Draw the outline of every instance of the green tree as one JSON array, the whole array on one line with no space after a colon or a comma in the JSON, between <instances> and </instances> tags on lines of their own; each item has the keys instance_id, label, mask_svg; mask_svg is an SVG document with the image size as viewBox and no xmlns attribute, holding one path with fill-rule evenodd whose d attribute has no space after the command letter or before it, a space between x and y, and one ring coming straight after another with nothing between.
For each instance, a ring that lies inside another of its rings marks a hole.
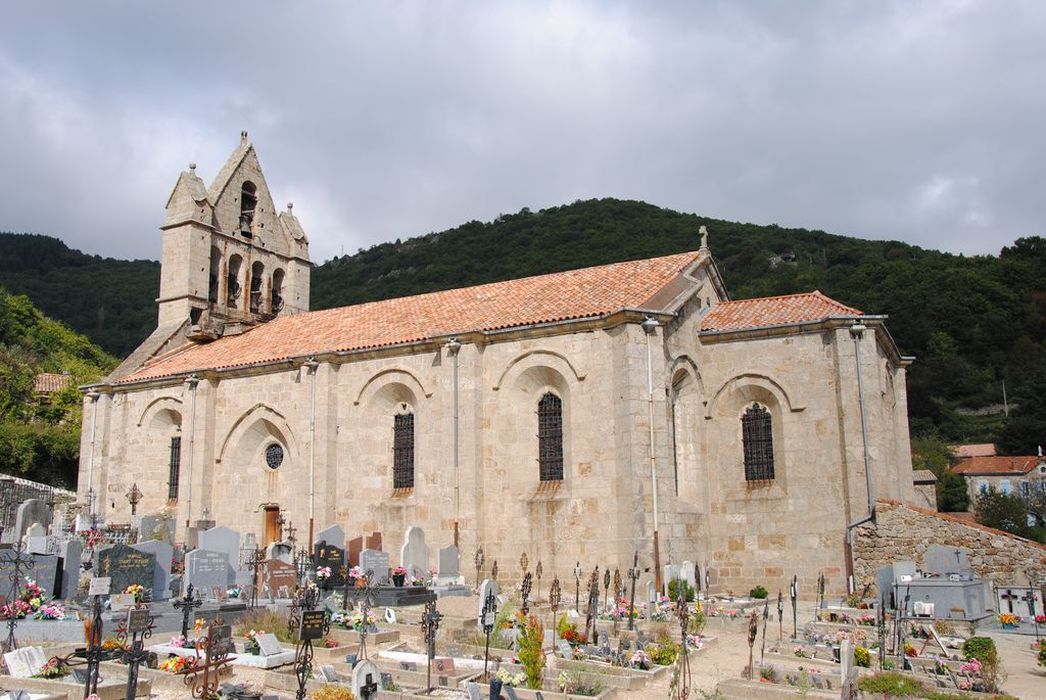
<instances>
[{"instance_id":1,"label":"green tree","mask_svg":"<svg viewBox=\"0 0 1046 700\"><path fill-rule=\"evenodd\" d=\"M938 480L937 487L937 500L938 510L942 512L966 512L969 508L969 496L965 478L947 470Z\"/></svg>"},{"instance_id":2,"label":"green tree","mask_svg":"<svg viewBox=\"0 0 1046 700\"><path fill-rule=\"evenodd\" d=\"M1023 537L1028 537L1032 534L1028 522L1028 510L1023 500L1015 494L1005 494L991 486L986 492L978 496L975 507L975 514L977 523Z\"/></svg>"}]
</instances>

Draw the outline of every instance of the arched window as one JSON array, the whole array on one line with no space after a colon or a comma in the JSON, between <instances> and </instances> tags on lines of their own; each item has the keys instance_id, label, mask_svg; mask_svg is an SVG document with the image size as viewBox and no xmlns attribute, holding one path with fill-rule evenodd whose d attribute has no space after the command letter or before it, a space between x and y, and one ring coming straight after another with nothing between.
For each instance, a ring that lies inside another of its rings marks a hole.
<instances>
[{"instance_id":1,"label":"arched window","mask_svg":"<svg viewBox=\"0 0 1046 700\"><path fill-rule=\"evenodd\" d=\"M395 414L394 421L393 466L393 489L414 488L414 413Z\"/></svg>"},{"instance_id":2,"label":"arched window","mask_svg":"<svg viewBox=\"0 0 1046 700\"><path fill-rule=\"evenodd\" d=\"M221 261L221 251L216 247L212 247L210 253L210 273L209 282L208 301L213 304L218 302Z\"/></svg>"},{"instance_id":3,"label":"arched window","mask_svg":"<svg viewBox=\"0 0 1046 700\"><path fill-rule=\"evenodd\" d=\"M563 440L562 417L562 399L550 392L543 395L538 404L539 474L541 481L561 481L563 477Z\"/></svg>"},{"instance_id":4,"label":"arched window","mask_svg":"<svg viewBox=\"0 0 1046 700\"><path fill-rule=\"evenodd\" d=\"M251 181L245 181L242 186L241 191L241 210L239 224L241 234L247 237L251 237L252 233L252 224L257 202L257 192L256 187Z\"/></svg>"},{"instance_id":5,"label":"arched window","mask_svg":"<svg viewBox=\"0 0 1046 700\"><path fill-rule=\"evenodd\" d=\"M770 411L756 403L746 410L742 418L742 434L745 476L748 481L774 480L774 468L772 426Z\"/></svg>"},{"instance_id":6,"label":"arched window","mask_svg":"<svg viewBox=\"0 0 1046 700\"><path fill-rule=\"evenodd\" d=\"M285 276L285 271L281 269L277 269L273 272L271 284L271 292L270 309L273 314L278 313L283 307L282 287Z\"/></svg>"},{"instance_id":7,"label":"arched window","mask_svg":"<svg viewBox=\"0 0 1046 700\"><path fill-rule=\"evenodd\" d=\"M262 309L262 287L264 275L264 264L257 260L252 266L250 286L250 304L249 308L252 313L260 313Z\"/></svg>"},{"instance_id":8,"label":"arched window","mask_svg":"<svg viewBox=\"0 0 1046 700\"><path fill-rule=\"evenodd\" d=\"M227 283L226 306L235 308L241 292L241 286L239 280L242 263L242 258L238 255L233 254L229 259L227 277Z\"/></svg>"}]
</instances>

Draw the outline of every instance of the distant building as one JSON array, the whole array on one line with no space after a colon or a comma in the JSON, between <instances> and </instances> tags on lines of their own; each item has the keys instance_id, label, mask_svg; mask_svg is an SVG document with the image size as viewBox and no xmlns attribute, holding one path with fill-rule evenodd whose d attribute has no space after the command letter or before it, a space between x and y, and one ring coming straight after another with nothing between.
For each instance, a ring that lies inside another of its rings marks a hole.
<instances>
[{"instance_id":1,"label":"distant building","mask_svg":"<svg viewBox=\"0 0 1046 700\"><path fill-rule=\"evenodd\" d=\"M48 403L53 395L69 387L72 383L72 378L69 374L63 373L42 373L35 375L33 383L33 392L37 399L42 403Z\"/></svg>"},{"instance_id":2,"label":"distant building","mask_svg":"<svg viewBox=\"0 0 1046 700\"><path fill-rule=\"evenodd\" d=\"M937 510L937 494L936 487L938 479L931 470L925 469L913 470L913 480L915 488L915 505L932 510Z\"/></svg>"},{"instance_id":3,"label":"distant building","mask_svg":"<svg viewBox=\"0 0 1046 700\"><path fill-rule=\"evenodd\" d=\"M966 481L972 509L977 497L993 487L999 492L1008 494L1013 493L1026 497L1040 493L1046 492L1046 458L1039 456L990 456L965 458L950 470L964 477Z\"/></svg>"},{"instance_id":4,"label":"distant building","mask_svg":"<svg viewBox=\"0 0 1046 700\"><path fill-rule=\"evenodd\" d=\"M953 455L958 459L965 459L975 457L993 457L997 455L996 446L992 443L981 443L979 444L972 444L952 446Z\"/></svg>"}]
</instances>

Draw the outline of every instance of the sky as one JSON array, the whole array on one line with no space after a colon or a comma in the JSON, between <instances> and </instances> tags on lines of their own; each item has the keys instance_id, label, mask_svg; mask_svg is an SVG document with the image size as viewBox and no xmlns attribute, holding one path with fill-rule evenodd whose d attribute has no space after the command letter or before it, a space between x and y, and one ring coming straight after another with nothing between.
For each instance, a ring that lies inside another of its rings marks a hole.
<instances>
[{"instance_id":1,"label":"sky","mask_svg":"<svg viewBox=\"0 0 1046 700\"><path fill-rule=\"evenodd\" d=\"M1020 236L1046 235L1046 5L1039 0L675 2L480 1L374 2L56 2L7 0L0 23L0 230L49 234L89 253L124 258L159 258L165 202L179 174L191 161L208 184L248 130L279 208L293 201L317 262L381 242L439 231L467 222L603 196L633 199L714 218L815 229L970 254L994 253Z\"/></svg>"}]
</instances>

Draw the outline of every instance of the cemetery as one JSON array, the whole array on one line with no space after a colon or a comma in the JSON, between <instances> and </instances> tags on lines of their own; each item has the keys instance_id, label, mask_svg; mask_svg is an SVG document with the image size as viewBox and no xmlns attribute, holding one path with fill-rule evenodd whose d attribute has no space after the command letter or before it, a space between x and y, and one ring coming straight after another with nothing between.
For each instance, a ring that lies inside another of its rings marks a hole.
<instances>
[{"instance_id":1,"label":"cemetery","mask_svg":"<svg viewBox=\"0 0 1046 700\"><path fill-rule=\"evenodd\" d=\"M794 576L789 590L769 591L759 584L745 594L721 589L711 566L686 560L664 566L662 589L636 559L626 571L579 562L569 579L543 576L542 561L530 562L524 552L512 565L487 560L479 549L466 568L455 545L431 546L420 527L410 527L398 552L384 552L380 536L349 537L337 524L317 532L312 548L300 547L294 532L263 548L255 535L201 521L192 549L172 540L175 529L165 513L142 516L131 528L92 522L31 503L21 509L23 538L0 547L0 622L5 638L0 691L22 691L27 698L207 697L212 698L428 698L559 700L569 697L694 697L698 691L726 698L762 698L803 694L813 697L880 697L901 692L928 697L994 697L1008 691L1002 649L1022 648L1026 657L1046 656L1038 640L1046 630L1041 589L1026 585L997 586L977 576L961 547L930 546L917 562L896 560L847 597L831 596L823 574L811 591Z\"/></svg>"}]
</instances>

